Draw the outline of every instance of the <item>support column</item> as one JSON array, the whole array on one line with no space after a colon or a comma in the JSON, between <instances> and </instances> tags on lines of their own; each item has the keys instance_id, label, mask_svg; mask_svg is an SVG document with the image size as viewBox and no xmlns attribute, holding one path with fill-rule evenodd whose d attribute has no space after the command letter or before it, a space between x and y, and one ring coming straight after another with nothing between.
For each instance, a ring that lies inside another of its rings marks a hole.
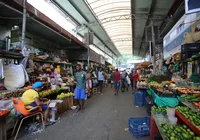
<instances>
[{"instance_id":1,"label":"support column","mask_svg":"<svg viewBox=\"0 0 200 140\"><path fill-rule=\"evenodd\" d=\"M152 46L153 54L152 59L153 69L153 73L157 72L156 71L156 45L155 38L154 25L153 21L151 21L151 25L152 35Z\"/></svg>"},{"instance_id":2,"label":"support column","mask_svg":"<svg viewBox=\"0 0 200 140\"><path fill-rule=\"evenodd\" d=\"M90 66L90 45L88 45L88 70Z\"/></svg>"},{"instance_id":3,"label":"support column","mask_svg":"<svg viewBox=\"0 0 200 140\"><path fill-rule=\"evenodd\" d=\"M26 25L26 16L27 12L26 7L27 0L23 0L23 16L22 29L22 37L21 41L22 49L24 49L25 45L25 39Z\"/></svg>"}]
</instances>

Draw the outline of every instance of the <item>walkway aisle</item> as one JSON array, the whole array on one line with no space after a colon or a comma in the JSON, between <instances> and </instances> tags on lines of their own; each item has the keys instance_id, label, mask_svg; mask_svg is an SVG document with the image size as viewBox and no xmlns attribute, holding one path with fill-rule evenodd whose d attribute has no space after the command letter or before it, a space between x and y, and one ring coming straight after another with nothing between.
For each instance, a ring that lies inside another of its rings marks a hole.
<instances>
[{"instance_id":1,"label":"walkway aisle","mask_svg":"<svg viewBox=\"0 0 200 140\"><path fill-rule=\"evenodd\" d=\"M136 117L145 116L146 114L145 108L143 107L136 108L133 104L133 97L130 91L126 93L122 93L118 96L113 96L113 89L109 88L104 88L104 95L97 95L88 100L85 108L86 108L84 113L67 112L61 116L61 120L57 123L47 128L41 133L34 135L30 137L26 136L20 139L23 140L27 139L30 140L45 140L43 139L52 140L135 140L138 138L133 137L131 133L124 131L128 126L128 118L132 116L132 117ZM142 140L148 140L149 137L139 139Z\"/></svg>"}]
</instances>

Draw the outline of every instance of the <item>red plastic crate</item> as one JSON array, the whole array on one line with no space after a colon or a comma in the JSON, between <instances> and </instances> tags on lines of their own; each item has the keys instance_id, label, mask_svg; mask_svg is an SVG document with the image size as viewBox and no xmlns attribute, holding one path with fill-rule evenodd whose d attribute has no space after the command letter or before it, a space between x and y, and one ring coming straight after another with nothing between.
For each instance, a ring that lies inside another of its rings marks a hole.
<instances>
[{"instance_id":1,"label":"red plastic crate","mask_svg":"<svg viewBox=\"0 0 200 140\"><path fill-rule=\"evenodd\" d=\"M178 111L176 109L175 112L176 116L184 122L196 135L200 136L200 130L195 126L186 118Z\"/></svg>"}]
</instances>

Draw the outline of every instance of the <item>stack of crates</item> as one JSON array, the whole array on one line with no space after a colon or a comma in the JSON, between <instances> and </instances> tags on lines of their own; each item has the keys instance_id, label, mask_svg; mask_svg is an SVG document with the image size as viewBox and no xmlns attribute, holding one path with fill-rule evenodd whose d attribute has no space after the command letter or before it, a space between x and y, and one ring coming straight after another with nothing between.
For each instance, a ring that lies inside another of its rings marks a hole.
<instances>
[{"instance_id":1,"label":"stack of crates","mask_svg":"<svg viewBox=\"0 0 200 140\"><path fill-rule=\"evenodd\" d=\"M161 136L156 124L154 119L152 115L151 114L150 125L150 140L154 140L155 137Z\"/></svg>"},{"instance_id":2,"label":"stack of crates","mask_svg":"<svg viewBox=\"0 0 200 140\"><path fill-rule=\"evenodd\" d=\"M134 136L138 137L149 136L150 119L150 118L149 116L145 116L147 117L135 118L129 118L129 130L133 135Z\"/></svg>"},{"instance_id":3,"label":"stack of crates","mask_svg":"<svg viewBox=\"0 0 200 140\"><path fill-rule=\"evenodd\" d=\"M143 90L139 91L141 90L137 91L134 93L134 104L137 106L142 106L146 104L146 91Z\"/></svg>"}]
</instances>

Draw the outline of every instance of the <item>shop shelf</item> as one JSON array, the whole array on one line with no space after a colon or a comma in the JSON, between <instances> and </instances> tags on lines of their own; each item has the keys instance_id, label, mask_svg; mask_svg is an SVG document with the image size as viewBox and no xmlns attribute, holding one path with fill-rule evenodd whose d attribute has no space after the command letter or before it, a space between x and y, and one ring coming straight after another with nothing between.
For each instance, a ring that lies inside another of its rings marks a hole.
<instances>
[{"instance_id":1,"label":"shop shelf","mask_svg":"<svg viewBox=\"0 0 200 140\"><path fill-rule=\"evenodd\" d=\"M200 130L195 126L186 118L178 111L176 110L175 112L176 116L180 119L193 131L195 131L193 132L197 134L196 135L200 136Z\"/></svg>"},{"instance_id":2,"label":"shop shelf","mask_svg":"<svg viewBox=\"0 0 200 140\"><path fill-rule=\"evenodd\" d=\"M134 136L139 137L148 136L149 134L150 129L149 131L150 123L150 117L148 116L144 117L138 118L129 118L129 130L133 135Z\"/></svg>"},{"instance_id":3,"label":"shop shelf","mask_svg":"<svg viewBox=\"0 0 200 140\"><path fill-rule=\"evenodd\" d=\"M189 102L185 101L181 101L182 104L197 112L200 112L200 109L196 107L196 106Z\"/></svg>"}]
</instances>

